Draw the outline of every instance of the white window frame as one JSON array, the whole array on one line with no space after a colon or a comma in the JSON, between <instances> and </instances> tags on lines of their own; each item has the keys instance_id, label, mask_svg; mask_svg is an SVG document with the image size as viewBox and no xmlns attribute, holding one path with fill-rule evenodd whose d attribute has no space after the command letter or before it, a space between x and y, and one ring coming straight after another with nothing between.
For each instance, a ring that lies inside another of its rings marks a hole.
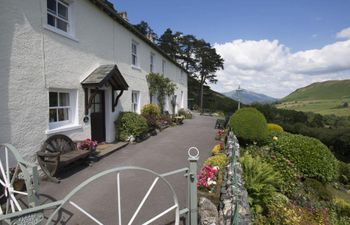
<instances>
[{"instance_id":1,"label":"white window frame","mask_svg":"<svg viewBox=\"0 0 350 225\"><path fill-rule=\"evenodd\" d=\"M138 52L138 49L139 43L133 40L132 39L131 48L131 65L134 67L139 68ZM134 45L135 47L135 53L134 50ZM135 58L135 63L134 60L134 56Z\"/></svg>"},{"instance_id":2,"label":"white window frame","mask_svg":"<svg viewBox=\"0 0 350 225\"><path fill-rule=\"evenodd\" d=\"M50 111L50 109L60 109L64 108L68 109L68 120L58 121L58 112L57 115L57 121L53 122L50 122L50 114L49 117L49 130L54 130L58 128L64 128L75 125L78 125L74 123L77 121L77 114L76 116L77 108L76 110L77 102L77 90L57 89L49 89L49 95L51 91L52 92L57 93L57 97L58 97L57 101L58 105L50 107L50 97L48 100L48 111ZM67 106L60 106L59 92L60 93L65 93L69 95L69 105Z\"/></svg>"},{"instance_id":3,"label":"white window frame","mask_svg":"<svg viewBox=\"0 0 350 225\"><path fill-rule=\"evenodd\" d=\"M154 73L155 71L155 62L154 64L155 60L155 55L152 51L150 54L150 73Z\"/></svg>"},{"instance_id":4,"label":"white window frame","mask_svg":"<svg viewBox=\"0 0 350 225\"><path fill-rule=\"evenodd\" d=\"M166 73L166 60L163 59L162 62L162 75L165 75Z\"/></svg>"},{"instance_id":5,"label":"white window frame","mask_svg":"<svg viewBox=\"0 0 350 225\"><path fill-rule=\"evenodd\" d=\"M132 92L131 99L131 111L136 113L140 114L140 91L133 90ZM136 101L134 101L134 95L136 95Z\"/></svg>"},{"instance_id":6,"label":"white window frame","mask_svg":"<svg viewBox=\"0 0 350 225\"><path fill-rule=\"evenodd\" d=\"M47 6L47 15L52 15L50 16L54 17L55 24L54 26L49 24L47 19L47 25L55 29L61 31L59 32L71 33L71 12L70 14L71 9L70 4L65 1L61 0L54 0L56 3L56 12L50 11L50 10ZM58 10L58 5L60 4L67 8L67 19L60 16L59 17ZM67 31L58 28L57 24L57 20L61 20L66 23L67 23Z\"/></svg>"}]
</instances>

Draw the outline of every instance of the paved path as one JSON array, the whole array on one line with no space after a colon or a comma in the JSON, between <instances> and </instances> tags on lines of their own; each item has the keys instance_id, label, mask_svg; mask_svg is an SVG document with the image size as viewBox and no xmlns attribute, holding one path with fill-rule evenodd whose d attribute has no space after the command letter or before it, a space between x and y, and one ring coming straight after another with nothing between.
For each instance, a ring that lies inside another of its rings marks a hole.
<instances>
[{"instance_id":1,"label":"paved path","mask_svg":"<svg viewBox=\"0 0 350 225\"><path fill-rule=\"evenodd\" d=\"M79 184L90 177L102 171L116 167L127 166L134 166L147 168L159 173L163 173L188 166L187 155L188 148L195 145L200 151L200 155L199 168L202 164L204 159L208 157L211 149L215 143L215 128L214 130L215 118L203 116L198 116L191 120L186 120L183 125L169 128L141 143L133 145L129 145L122 149L117 151L95 163L89 167L71 169L70 174L63 174L61 183L59 184L43 181L40 187L40 191L43 195L41 201L46 202L63 199L71 190ZM89 185L76 195L72 200L77 204L92 214L104 224L117 224L117 196L116 173L104 177ZM155 177L143 172L125 172L120 174L122 198L121 199L123 220L121 224L127 224ZM145 204L136 218L134 224L141 224L159 213L172 206L172 195L163 182L158 182ZM69 222L63 224L83 225L97 224L71 207L67 206L60 216L60 219ZM180 203L181 209L186 203L186 180L183 175L174 175L167 179L174 187ZM170 224L174 219L174 214L170 214L152 223L155 224Z\"/></svg>"}]
</instances>

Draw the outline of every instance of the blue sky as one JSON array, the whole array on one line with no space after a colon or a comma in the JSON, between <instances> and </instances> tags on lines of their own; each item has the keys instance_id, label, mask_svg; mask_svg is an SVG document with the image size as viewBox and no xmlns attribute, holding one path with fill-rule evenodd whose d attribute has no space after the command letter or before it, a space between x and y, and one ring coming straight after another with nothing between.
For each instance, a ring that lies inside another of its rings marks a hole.
<instances>
[{"instance_id":1,"label":"blue sky","mask_svg":"<svg viewBox=\"0 0 350 225\"><path fill-rule=\"evenodd\" d=\"M321 50L327 46L348 41L348 36L344 37L338 34L342 30L350 27L350 0L338 0L289 0L258 0L252 1L246 0L242 1L226 0L209 1L203 0L175 0L171 1L163 0L113 0L115 7L118 11L127 11L130 23L139 23L142 19L149 23L153 30L159 35L168 27L175 31L180 31L186 34L192 34L209 42L216 46L219 53L223 55L225 62L229 63L231 57L249 57L254 62L260 63L259 58L252 59L257 53L244 54L256 45L267 52L282 48L282 57L291 56L299 57L302 52L309 61L310 51ZM248 76L251 72L237 67L237 60L234 58L226 67L236 67L230 71L218 73L227 80L235 73L240 73L235 79L231 86L225 86L220 82L212 87L219 91L227 91L240 84L248 89L279 97L287 94L296 88L315 81L350 78L350 72L345 68L336 72L332 71L327 75L323 73L310 76L302 71L292 73L298 76L304 76L305 80L299 77L299 81L290 80L292 74L284 75L284 79L279 76L279 81L289 81L290 85L286 85L285 90L278 89L265 91L264 86L251 84L252 80ZM265 78L271 72L271 78L278 76L276 68L272 71L267 71L260 76ZM235 45L230 45L235 55L222 51L235 41ZM319 58L325 59L323 55L313 55L316 61L323 61ZM259 71L255 69L254 77L259 76ZM349 62L342 62L342 66L347 64ZM347 56L348 51L342 52ZM331 69L335 65L328 65ZM345 44L346 51L349 45ZM244 79L236 79L240 76ZM251 66L251 61L247 63ZM316 67L321 67L317 63ZM282 72L286 72L285 67ZM252 66L256 68L260 66Z\"/></svg>"}]
</instances>

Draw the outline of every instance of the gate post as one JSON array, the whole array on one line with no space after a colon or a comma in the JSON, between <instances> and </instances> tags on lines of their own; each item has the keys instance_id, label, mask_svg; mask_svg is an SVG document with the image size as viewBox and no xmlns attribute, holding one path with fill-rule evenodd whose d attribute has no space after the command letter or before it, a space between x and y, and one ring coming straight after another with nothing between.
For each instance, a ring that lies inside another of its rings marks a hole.
<instances>
[{"instance_id":1,"label":"gate post","mask_svg":"<svg viewBox=\"0 0 350 225\"><path fill-rule=\"evenodd\" d=\"M189 201L189 209L190 221L190 225L197 225L198 223L198 209L197 188L197 162L199 158L199 151L196 147L192 147L188 150L189 172Z\"/></svg>"}]
</instances>

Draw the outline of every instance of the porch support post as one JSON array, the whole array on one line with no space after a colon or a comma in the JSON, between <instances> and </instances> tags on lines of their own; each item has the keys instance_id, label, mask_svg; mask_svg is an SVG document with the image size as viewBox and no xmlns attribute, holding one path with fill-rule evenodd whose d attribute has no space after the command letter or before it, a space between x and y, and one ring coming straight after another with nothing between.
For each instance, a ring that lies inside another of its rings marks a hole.
<instances>
[{"instance_id":1,"label":"porch support post","mask_svg":"<svg viewBox=\"0 0 350 225\"><path fill-rule=\"evenodd\" d=\"M189 195L190 201L189 207L190 221L190 225L198 225L198 209L197 188L197 164L199 157L199 151L196 147L191 147L188 151L189 159L188 157L189 165L189 177L190 177L189 181L190 185L189 184L189 189L190 197Z\"/></svg>"},{"instance_id":2,"label":"porch support post","mask_svg":"<svg viewBox=\"0 0 350 225\"><path fill-rule=\"evenodd\" d=\"M119 94L118 95L114 101L114 91L116 90L112 89L112 112L116 111L115 110L116 105L117 106L119 99L122 95L124 91L125 90L120 90Z\"/></svg>"},{"instance_id":3,"label":"porch support post","mask_svg":"<svg viewBox=\"0 0 350 225\"><path fill-rule=\"evenodd\" d=\"M89 107L88 106L88 88L84 87L84 93L85 97L84 95L85 99L85 116L89 115L88 114Z\"/></svg>"}]
</instances>

